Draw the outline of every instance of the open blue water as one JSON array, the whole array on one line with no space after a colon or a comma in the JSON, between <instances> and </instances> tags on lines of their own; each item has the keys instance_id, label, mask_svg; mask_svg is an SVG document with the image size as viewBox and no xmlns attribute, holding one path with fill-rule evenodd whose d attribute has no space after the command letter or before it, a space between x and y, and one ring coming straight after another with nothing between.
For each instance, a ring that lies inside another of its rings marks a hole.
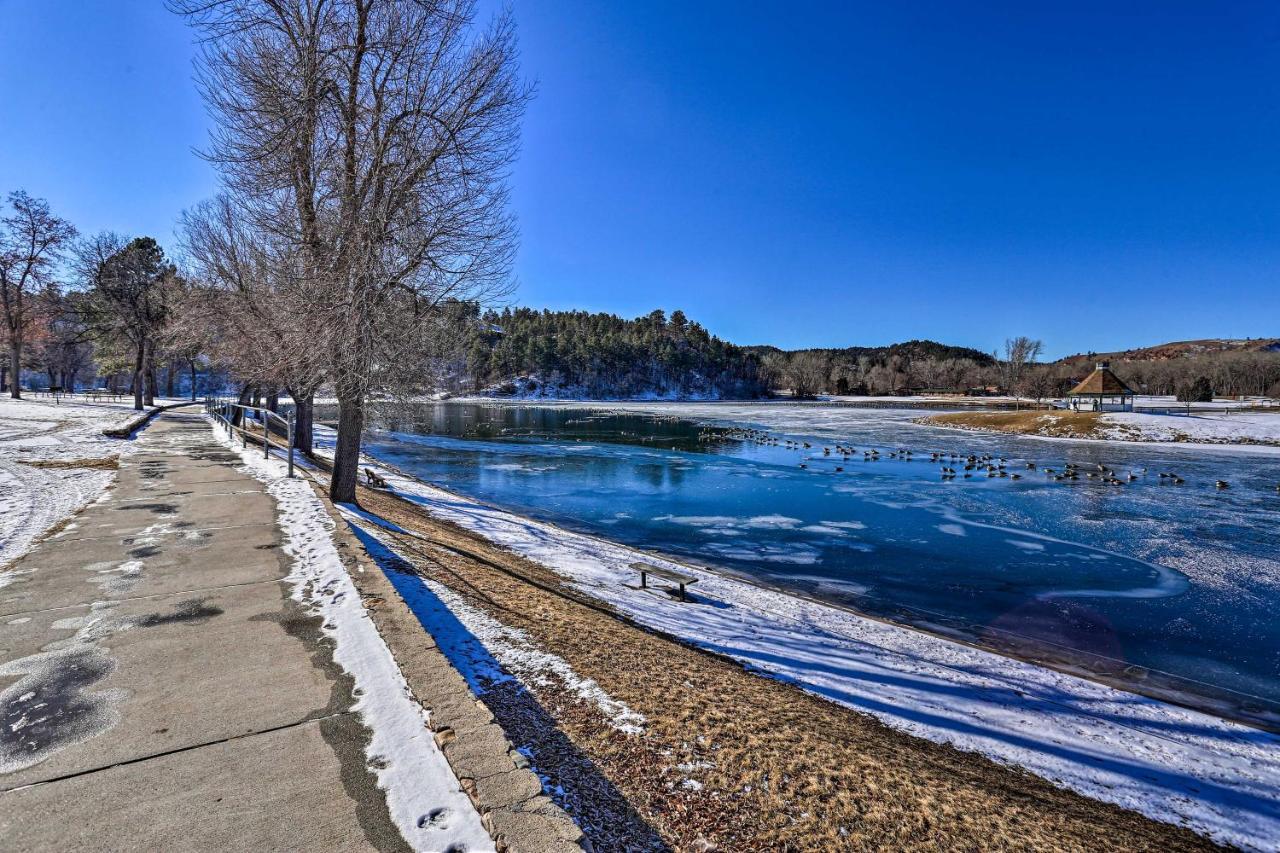
<instances>
[{"instance_id":1,"label":"open blue water","mask_svg":"<svg viewBox=\"0 0 1280 853\"><path fill-rule=\"evenodd\" d=\"M741 574L764 582L1033 658L1144 686L1156 695L1195 694L1226 714L1274 723L1280 707L1280 493L1280 461L1275 456L1171 447L1061 442L954 432L910 423L920 412L770 404L638 405L623 413L579 406L441 403L384 416L368 437L367 451L431 483L560 525ZM963 461L931 462L930 452L1002 456L1012 477L940 478L943 464L963 470ZM1027 461L1061 470L1068 461L1094 471L1099 463L1139 479L1120 487L1087 478L1061 483L1026 467ZM752 427L813 445L808 449L742 440L732 427ZM1178 487L1156 476L1161 471L1177 472L1186 482ZM834 451L836 443L857 449L847 461ZM896 448L912 448L911 460L888 457ZM863 450L879 449L879 460L864 460ZM1220 478L1232 483L1226 492L1213 487Z\"/></svg>"}]
</instances>

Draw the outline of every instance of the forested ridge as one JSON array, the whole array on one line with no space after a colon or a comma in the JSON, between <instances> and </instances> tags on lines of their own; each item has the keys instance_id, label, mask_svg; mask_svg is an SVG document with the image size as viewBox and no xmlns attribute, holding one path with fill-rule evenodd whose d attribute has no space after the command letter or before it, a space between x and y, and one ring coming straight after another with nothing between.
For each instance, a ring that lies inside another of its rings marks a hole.
<instances>
[{"instance_id":1,"label":"forested ridge","mask_svg":"<svg viewBox=\"0 0 1280 853\"><path fill-rule=\"evenodd\" d=\"M630 321L608 313L510 308L483 313L473 325L466 347L466 376L476 388L491 387L499 393L568 394L601 397L658 396L662 397L755 398L768 393L759 358L736 345L721 340L677 310L668 317L661 309Z\"/></svg>"},{"instance_id":2,"label":"forested ridge","mask_svg":"<svg viewBox=\"0 0 1280 853\"><path fill-rule=\"evenodd\" d=\"M990 354L922 339L876 347L856 347L787 351L771 346L739 346L721 340L678 310L668 315L660 310L629 320L605 313L514 308L482 313L474 306L459 306L470 318L462 326L470 331L461 348L465 362L444 373L452 374L453 391L485 390L502 395L616 398L641 397L748 399L787 389L802 395L825 392L888 393L910 382L962 387L984 382L996 361Z\"/></svg>"},{"instance_id":3,"label":"forested ridge","mask_svg":"<svg viewBox=\"0 0 1280 853\"><path fill-rule=\"evenodd\" d=\"M930 340L911 340L882 346L857 346L826 348L810 348L787 351L771 345L747 346L746 350L762 357L779 356L795 356L801 354L811 354L834 361L855 362L863 360L882 364L894 358L908 362L917 361L940 361L966 359L987 367L995 363L994 355L971 348L944 344Z\"/></svg>"}]
</instances>

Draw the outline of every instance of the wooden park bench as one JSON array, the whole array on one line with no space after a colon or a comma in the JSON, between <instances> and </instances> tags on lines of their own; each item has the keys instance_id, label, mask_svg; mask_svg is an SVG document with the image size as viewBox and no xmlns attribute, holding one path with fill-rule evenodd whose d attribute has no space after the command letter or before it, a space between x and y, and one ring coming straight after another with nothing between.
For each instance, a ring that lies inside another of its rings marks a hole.
<instances>
[{"instance_id":1,"label":"wooden park bench","mask_svg":"<svg viewBox=\"0 0 1280 853\"><path fill-rule=\"evenodd\" d=\"M647 576L652 575L678 585L680 601L687 601L686 590L686 585L696 583L698 579L693 576L639 562L631 563L631 569L639 571L641 580L640 584L641 588L647 588Z\"/></svg>"},{"instance_id":2,"label":"wooden park bench","mask_svg":"<svg viewBox=\"0 0 1280 853\"><path fill-rule=\"evenodd\" d=\"M369 486L375 488L388 489L389 485L386 480L371 469L366 467L365 470L366 479Z\"/></svg>"}]
</instances>

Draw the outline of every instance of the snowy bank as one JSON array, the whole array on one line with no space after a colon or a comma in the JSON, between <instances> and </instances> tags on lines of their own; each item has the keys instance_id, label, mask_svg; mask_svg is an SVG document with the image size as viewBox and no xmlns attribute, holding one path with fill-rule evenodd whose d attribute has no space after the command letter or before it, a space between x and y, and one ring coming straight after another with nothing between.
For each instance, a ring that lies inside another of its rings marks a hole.
<instances>
[{"instance_id":1,"label":"snowy bank","mask_svg":"<svg viewBox=\"0 0 1280 853\"><path fill-rule=\"evenodd\" d=\"M1280 445L1280 412L1234 412L1227 409L1199 411L1189 415L1172 413L1166 415L1129 412L1107 413L1100 417L1105 438L1134 441L1183 442L1214 444L1239 444Z\"/></svg>"},{"instance_id":2,"label":"snowy bank","mask_svg":"<svg viewBox=\"0 0 1280 853\"><path fill-rule=\"evenodd\" d=\"M278 458L265 459L253 448L243 449L210 423L220 441L245 461L242 470L264 483L277 502L278 523L285 536L285 553L295 562L286 580L292 587L292 597L323 619L322 632L334 642L333 659L354 679L355 709L371 733L367 756L385 794L390 816L411 848L421 851L465 850L476 851L494 850L494 845L471 802L433 739L424 710L415 700L389 649L381 638L339 556L332 538L334 522L305 477L288 478L286 464Z\"/></svg>"},{"instance_id":3,"label":"snowy bank","mask_svg":"<svg viewBox=\"0 0 1280 853\"><path fill-rule=\"evenodd\" d=\"M1280 840L1280 737L1023 662L692 567L681 566L634 549L517 516L403 476L371 461L396 492L428 511L552 569L576 587L643 624L721 654L917 736L986 755L999 762L1020 767L1087 796L1131 808L1157 820L1183 824L1218 841L1251 849L1274 849ZM630 564L638 559L698 576L693 604L682 604L658 589L640 590Z\"/></svg>"}]
</instances>

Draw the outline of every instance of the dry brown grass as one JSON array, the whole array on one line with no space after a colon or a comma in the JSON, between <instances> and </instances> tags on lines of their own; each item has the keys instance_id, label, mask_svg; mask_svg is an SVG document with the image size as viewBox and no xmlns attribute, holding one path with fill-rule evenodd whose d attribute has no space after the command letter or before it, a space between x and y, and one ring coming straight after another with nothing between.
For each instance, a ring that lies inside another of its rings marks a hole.
<instances>
[{"instance_id":1,"label":"dry brown grass","mask_svg":"<svg viewBox=\"0 0 1280 853\"><path fill-rule=\"evenodd\" d=\"M103 458L75 459L64 460L60 459L38 460L17 460L23 464L34 468L49 469L87 469L118 470L119 466L118 457L105 457Z\"/></svg>"},{"instance_id":2,"label":"dry brown grass","mask_svg":"<svg viewBox=\"0 0 1280 853\"><path fill-rule=\"evenodd\" d=\"M1048 412L1041 410L1037 411L968 412L941 414L919 419L918 423L979 431L1075 438L1103 438L1107 437L1099 432L1100 412Z\"/></svg>"},{"instance_id":3,"label":"dry brown grass","mask_svg":"<svg viewBox=\"0 0 1280 853\"><path fill-rule=\"evenodd\" d=\"M750 674L733 661L666 638L632 624L601 603L567 587L555 573L386 494L362 489L363 506L427 539L398 536L398 551L422 574L447 585L502 623L523 630L539 646L564 658L580 674L649 718L644 734L626 737L607 725L598 711L564 692L533 686L538 711L553 720L551 736L498 707L495 712L515 743L532 743L535 765L569 790L595 788L575 798L578 819L599 849L655 849L741 851L909 849L936 850L1187 850L1213 847L1205 838L1060 789L1034 776L890 729L870 716L853 712L776 680ZM637 820L624 843L618 825ZM503 707L503 697L493 690L485 702ZM703 769L682 773L676 765L700 763ZM683 787L686 777L700 782L701 790Z\"/></svg>"}]
</instances>

